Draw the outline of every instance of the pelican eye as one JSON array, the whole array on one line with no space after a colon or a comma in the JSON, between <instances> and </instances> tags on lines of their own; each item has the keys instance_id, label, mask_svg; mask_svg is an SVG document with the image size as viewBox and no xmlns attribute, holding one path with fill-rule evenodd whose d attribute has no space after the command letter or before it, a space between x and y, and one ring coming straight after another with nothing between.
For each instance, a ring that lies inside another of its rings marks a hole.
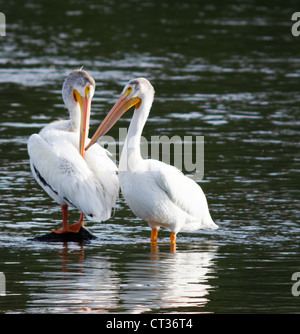
<instances>
[{"instance_id":1,"label":"pelican eye","mask_svg":"<svg viewBox=\"0 0 300 334\"><path fill-rule=\"evenodd\" d=\"M126 95L127 97L132 91L132 86L130 86L127 88Z\"/></svg>"},{"instance_id":2,"label":"pelican eye","mask_svg":"<svg viewBox=\"0 0 300 334\"><path fill-rule=\"evenodd\" d=\"M86 96L89 94L90 90L90 85L87 85L85 89L85 92Z\"/></svg>"}]
</instances>

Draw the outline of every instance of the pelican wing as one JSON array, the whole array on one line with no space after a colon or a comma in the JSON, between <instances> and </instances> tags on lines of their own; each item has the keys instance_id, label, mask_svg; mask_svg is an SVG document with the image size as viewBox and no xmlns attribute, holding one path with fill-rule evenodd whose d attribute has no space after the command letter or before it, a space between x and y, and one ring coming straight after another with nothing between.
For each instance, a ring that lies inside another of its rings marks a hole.
<instances>
[{"instance_id":1,"label":"pelican wing","mask_svg":"<svg viewBox=\"0 0 300 334\"><path fill-rule=\"evenodd\" d=\"M110 157L112 157L111 153L96 143L86 151L85 158L86 163L95 176L101 183L105 191L106 200L108 206L114 206L119 193L119 186L118 169L116 165ZM89 139L86 141L89 142Z\"/></svg>"},{"instance_id":2,"label":"pelican wing","mask_svg":"<svg viewBox=\"0 0 300 334\"><path fill-rule=\"evenodd\" d=\"M168 196L170 200L184 211L190 215L196 220L202 218L204 208L207 207L207 203L206 198L200 186L195 182L191 179L186 176L180 171L176 168L172 166L160 162L156 172L155 177L156 181L159 186Z\"/></svg>"},{"instance_id":3,"label":"pelican wing","mask_svg":"<svg viewBox=\"0 0 300 334\"><path fill-rule=\"evenodd\" d=\"M91 220L96 221L100 221L108 219L111 213L111 206L109 206L105 197L105 190L103 185L88 166L85 160L80 156L78 148L70 138L58 136L56 141L53 137L49 141L38 134L34 134L29 138L28 145L31 167L38 182L48 193L52 198L61 204L67 204L76 207L82 212Z\"/></svg>"}]
</instances>

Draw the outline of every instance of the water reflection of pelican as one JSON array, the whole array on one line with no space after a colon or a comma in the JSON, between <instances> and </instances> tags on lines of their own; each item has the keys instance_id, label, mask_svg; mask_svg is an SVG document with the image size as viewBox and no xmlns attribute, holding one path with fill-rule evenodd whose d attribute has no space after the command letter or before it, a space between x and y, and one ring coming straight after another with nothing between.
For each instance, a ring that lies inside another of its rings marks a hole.
<instances>
[{"instance_id":1,"label":"water reflection of pelican","mask_svg":"<svg viewBox=\"0 0 300 334\"><path fill-rule=\"evenodd\" d=\"M159 309L174 309L178 311L182 308L187 307L188 309L195 308L197 312L204 312L203 308L209 300L209 291L212 287L209 283L210 274L214 273L214 264L213 260L218 247L214 244L210 243L206 243L201 247L187 251L172 253L157 253L153 254L147 259L143 257L142 259L128 264L126 272L124 274L126 278L122 281L121 298L122 304L125 309L132 313L141 313L152 310Z\"/></svg>"},{"instance_id":2,"label":"water reflection of pelican","mask_svg":"<svg viewBox=\"0 0 300 334\"><path fill-rule=\"evenodd\" d=\"M102 252L92 256L85 254L83 248L67 245L62 250L62 256L51 258L46 262L41 262L36 273L32 272L24 284L28 287L31 302L27 307L37 312L46 308L47 312L98 313L113 311L131 313L141 313L149 311L172 309L179 313L182 307L194 312L205 312L204 308L209 299L209 292L213 287L208 280L214 275L214 258L218 248L214 243L204 243L191 247L187 246L184 251L179 251L175 254L167 252L147 253L130 253L125 257L116 250L115 255Z\"/></svg>"},{"instance_id":3,"label":"water reflection of pelican","mask_svg":"<svg viewBox=\"0 0 300 334\"><path fill-rule=\"evenodd\" d=\"M169 228L171 232L171 245L175 245L177 233L181 230L190 231L202 228L217 228L210 215L206 198L200 186L195 182L181 173L178 169L157 160L151 159L144 160L141 156L140 148L141 134L148 117L154 97L154 90L149 81L144 78L132 79L125 87L119 99L101 124L88 145L87 149L109 130L128 109L135 106L135 110L131 121L119 164L119 174L121 190L127 203L135 215L146 221L152 229L151 241L156 243L159 227Z\"/></svg>"},{"instance_id":4,"label":"water reflection of pelican","mask_svg":"<svg viewBox=\"0 0 300 334\"><path fill-rule=\"evenodd\" d=\"M67 245L63 247L62 254L56 261L52 262L51 270L45 268L45 271L37 273L39 280L25 281L30 291L30 307L38 312L43 309L47 308L47 312L52 313L64 312L65 313L101 313L119 309L120 305L119 291L121 286L120 279L112 261L105 253L89 258L84 256L83 247L69 249Z\"/></svg>"}]
</instances>

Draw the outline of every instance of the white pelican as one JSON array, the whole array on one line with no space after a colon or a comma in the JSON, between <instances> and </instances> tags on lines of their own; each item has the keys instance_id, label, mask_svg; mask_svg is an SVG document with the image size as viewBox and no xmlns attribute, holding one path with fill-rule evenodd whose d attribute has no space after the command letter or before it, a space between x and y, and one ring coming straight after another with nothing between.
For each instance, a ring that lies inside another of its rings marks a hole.
<instances>
[{"instance_id":1,"label":"white pelican","mask_svg":"<svg viewBox=\"0 0 300 334\"><path fill-rule=\"evenodd\" d=\"M125 111L135 105L135 110L129 128L120 160L119 169L119 178L121 190L128 205L135 215L147 222L152 229L151 236L151 242L156 244L159 227L169 228L171 232L171 245L176 245L176 236L179 231L189 231L204 228L218 229L218 227L213 221L210 215L206 198L200 186L191 179L184 175L176 168L159 161L151 159L144 160L141 156L140 149L140 142L142 131L148 117L154 97L154 89L148 80L144 78L139 78L130 81L124 88L120 97L95 133L86 149L90 147L113 126Z\"/></svg>"},{"instance_id":2,"label":"white pelican","mask_svg":"<svg viewBox=\"0 0 300 334\"><path fill-rule=\"evenodd\" d=\"M41 130L39 134L31 135L28 142L28 151L30 158L30 164L33 175L38 183L48 194L52 199L61 205L63 216L63 227L52 232L59 233L78 232L83 224L84 215L91 221L99 222L109 219L119 191L119 184L116 165L108 156L106 150L99 145L94 145L90 151L85 153L85 143L89 141L88 136L91 102L95 88L95 81L86 71L80 70L72 71L63 83L62 94L64 102L69 111L70 119L52 122ZM78 222L72 225L68 225L68 206L79 208L81 214Z\"/></svg>"}]
</instances>

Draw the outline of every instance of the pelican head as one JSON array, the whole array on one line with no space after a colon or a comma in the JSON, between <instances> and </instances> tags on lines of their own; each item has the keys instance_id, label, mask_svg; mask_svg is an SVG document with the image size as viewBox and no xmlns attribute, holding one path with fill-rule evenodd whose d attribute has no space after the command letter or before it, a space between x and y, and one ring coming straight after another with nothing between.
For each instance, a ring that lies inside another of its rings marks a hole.
<instances>
[{"instance_id":1,"label":"pelican head","mask_svg":"<svg viewBox=\"0 0 300 334\"><path fill-rule=\"evenodd\" d=\"M144 103L148 101L150 104L149 108L146 109L149 111L154 97L154 88L148 80L144 78L138 78L130 81L126 84L118 100L107 115L93 136L90 142L86 148L86 150L96 142L100 137L104 136L125 112L132 107L135 106L136 112L140 112L139 111Z\"/></svg>"},{"instance_id":2,"label":"pelican head","mask_svg":"<svg viewBox=\"0 0 300 334\"><path fill-rule=\"evenodd\" d=\"M135 97L140 99L140 103L147 98L149 99L151 95L152 99L153 99L154 93L154 89L150 82L145 78L137 78L129 81L125 86L121 94L121 99L123 95L123 97L127 97L128 99L135 98ZM137 103L136 108L137 110L139 106Z\"/></svg>"},{"instance_id":3,"label":"pelican head","mask_svg":"<svg viewBox=\"0 0 300 334\"><path fill-rule=\"evenodd\" d=\"M62 94L64 102L68 109L70 113L71 123L76 126L78 123L79 118L80 120L80 132L79 149L82 156L84 155L84 151L85 141L88 136L89 124L90 117L91 101L93 97L95 89L95 82L93 78L85 71L81 70L73 70L65 80L63 86L62 90Z\"/></svg>"}]
</instances>

